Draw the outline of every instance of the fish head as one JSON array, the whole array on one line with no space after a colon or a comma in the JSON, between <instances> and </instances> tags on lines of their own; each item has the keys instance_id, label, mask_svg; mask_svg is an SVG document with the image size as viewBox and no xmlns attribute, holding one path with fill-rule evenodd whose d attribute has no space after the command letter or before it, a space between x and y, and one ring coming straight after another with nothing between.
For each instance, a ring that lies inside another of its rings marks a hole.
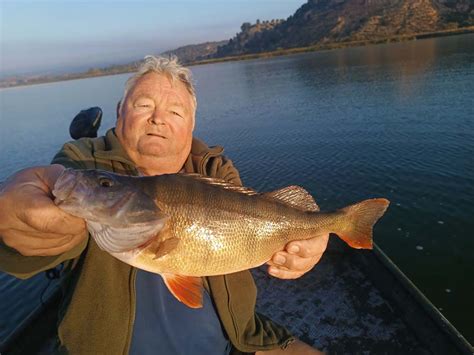
<instances>
[{"instance_id":1,"label":"fish head","mask_svg":"<svg viewBox=\"0 0 474 355\"><path fill-rule=\"evenodd\" d=\"M119 175L105 171L97 170L80 170L66 169L60 176L56 182L52 192L55 198L54 203L64 211L92 222L98 222L105 225L120 227L146 223L156 219L159 213L159 209L152 198L141 190L138 186L134 186L132 177Z\"/></svg>"}]
</instances>

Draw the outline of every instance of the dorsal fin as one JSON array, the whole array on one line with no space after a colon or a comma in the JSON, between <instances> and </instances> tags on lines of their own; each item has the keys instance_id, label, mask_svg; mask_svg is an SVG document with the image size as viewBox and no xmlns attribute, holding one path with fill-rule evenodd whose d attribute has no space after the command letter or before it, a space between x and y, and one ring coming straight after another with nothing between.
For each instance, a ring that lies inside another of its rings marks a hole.
<instances>
[{"instance_id":1,"label":"dorsal fin","mask_svg":"<svg viewBox=\"0 0 474 355\"><path fill-rule=\"evenodd\" d=\"M195 173L184 173L179 175L189 178L192 178L204 183L215 186L218 186L224 189L229 190L248 195L255 195L259 193L250 188L246 187L239 186L226 181L226 180L219 178L209 177L205 176Z\"/></svg>"},{"instance_id":2,"label":"dorsal fin","mask_svg":"<svg viewBox=\"0 0 474 355\"><path fill-rule=\"evenodd\" d=\"M317 212L320 210L313 197L303 188L299 186L289 186L277 190L265 193L262 196L273 199L285 204L291 207L299 209L303 211L308 211Z\"/></svg>"}]
</instances>

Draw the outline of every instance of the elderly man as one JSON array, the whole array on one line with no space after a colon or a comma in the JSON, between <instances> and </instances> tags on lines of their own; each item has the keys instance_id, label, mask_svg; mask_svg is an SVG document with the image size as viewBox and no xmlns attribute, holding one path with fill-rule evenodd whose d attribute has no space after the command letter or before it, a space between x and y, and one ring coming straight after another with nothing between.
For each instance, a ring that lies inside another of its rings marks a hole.
<instances>
[{"instance_id":1,"label":"elderly man","mask_svg":"<svg viewBox=\"0 0 474 355\"><path fill-rule=\"evenodd\" d=\"M13 175L2 187L0 194L0 269L19 277L26 278L63 263L67 272L67 291L63 300L58 332L61 348L73 354L108 353L159 354L220 354L262 351L266 353L319 353L314 349L295 339L283 328L255 311L256 290L250 273L246 271L233 274L204 278L206 289L202 309L190 309L173 298L164 285L160 276L136 269L119 261L100 249L88 234L83 220L64 213L53 204L51 191L57 178L64 168L85 169L102 169L130 175L154 175L187 172L222 178L235 184L241 184L239 176L231 161L222 155L222 148L207 146L192 136L195 122L196 100L189 70L179 65L175 59L148 57L137 73L128 80L118 113L116 128L108 131L105 136L67 143L54 158L51 166L30 168ZM287 279L299 277L312 268L319 260L327 245L328 235L305 241L291 242L270 261L269 273L277 277Z\"/></svg>"}]
</instances>

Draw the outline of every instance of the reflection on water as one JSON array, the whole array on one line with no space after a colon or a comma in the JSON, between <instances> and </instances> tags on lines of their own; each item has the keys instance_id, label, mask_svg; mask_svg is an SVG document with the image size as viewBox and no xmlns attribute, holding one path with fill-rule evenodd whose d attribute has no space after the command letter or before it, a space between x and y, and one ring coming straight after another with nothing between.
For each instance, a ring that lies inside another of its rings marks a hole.
<instances>
[{"instance_id":1,"label":"reflection on water","mask_svg":"<svg viewBox=\"0 0 474 355\"><path fill-rule=\"evenodd\" d=\"M369 197L384 196L392 201L391 208L375 229L376 241L415 283L472 342L474 337L470 319L466 315L472 312L471 301L474 297L473 273L474 227L474 106L471 101L474 90L474 34L404 43L337 50L268 59L198 66L192 68L197 81L198 105L196 134L211 144L221 144L240 170L244 183L259 190L268 190L291 184L302 185L312 193L323 210L335 208ZM21 167L48 162L54 153L68 137L68 123L80 109L97 105L104 109L103 131L114 124L114 109L127 75L122 75L0 91L1 107L1 148L0 180Z\"/></svg>"},{"instance_id":2,"label":"reflection on water","mask_svg":"<svg viewBox=\"0 0 474 355\"><path fill-rule=\"evenodd\" d=\"M299 73L298 77L310 85L320 85L322 81L328 84L323 78L330 79L334 85L350 82L369 82L376 83L382 80L389 81L395 81L400 97L409 97L423 86L425 73L430 72L437 56L437 47L441 44L433 39L423 41L413 41L405 43L399 43L384 45L374 45L343 50L334 50L322 53L317 58L308 54L307 61L299 61L299 65L295 66ZM312 73L317 73L319 80L308 80L308 67Z\"/></svg>"}]
</instances>

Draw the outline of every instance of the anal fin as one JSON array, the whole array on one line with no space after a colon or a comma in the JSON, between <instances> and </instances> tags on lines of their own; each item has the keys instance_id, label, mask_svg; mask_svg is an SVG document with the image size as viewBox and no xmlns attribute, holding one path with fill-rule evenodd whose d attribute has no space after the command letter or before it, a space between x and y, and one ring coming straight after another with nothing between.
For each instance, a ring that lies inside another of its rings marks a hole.
<instances>
[{"instance_id":1,"label":"anal fin","mask_svg":"<svg viewBox=\"0 0 474 355\"><path fill-rule=\"evenodd\" d=\"M178 300L186 305L191 308L202 308L203 300L203 285L201 277L197 277L185 276L173 274L162 274L165 283L169 290Z\"/></svg>"}]
</instances>

